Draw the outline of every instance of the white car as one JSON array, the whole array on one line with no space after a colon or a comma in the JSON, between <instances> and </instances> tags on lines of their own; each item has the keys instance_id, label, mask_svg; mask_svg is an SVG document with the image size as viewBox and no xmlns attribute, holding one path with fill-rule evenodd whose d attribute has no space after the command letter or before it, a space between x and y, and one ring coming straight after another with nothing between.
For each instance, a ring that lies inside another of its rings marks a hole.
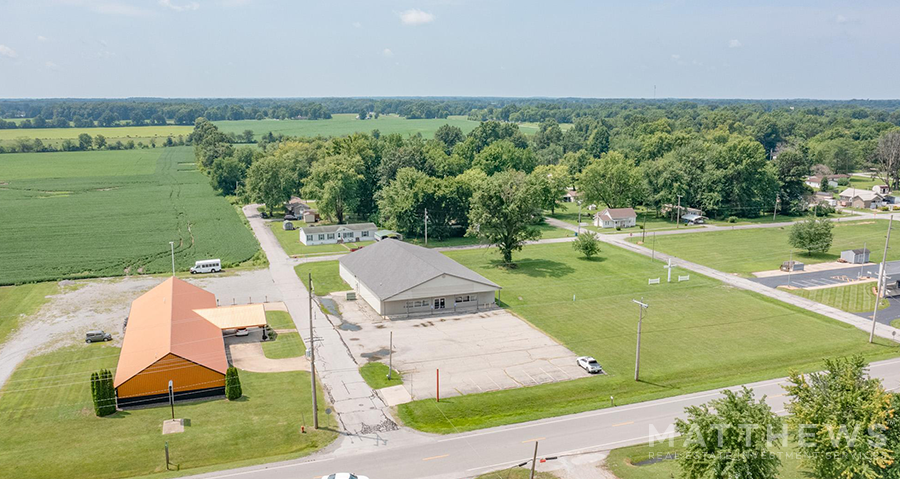
<instances>
[{"instance_id":1,"label":"white car","mask_svg":"<svg viewBox=\"0 0 900 479\"><path fill-rule=\"evenodd\" d=\"M246 329L240 329L236 331L235 336L238 337L245 337L249 335L249 331Z\"/></svg>"},{"instance_id":2,"label":"white car","mask_svg":"<svg viewBox=\"0 0 900 479\"><path fill-rule=\"evenodd\" d=\"M365 476L361 476L350 473L336 473L327 476L323 476L322 479L369 479Z\"/></svg>"},{"instance_id":3,"label":"white car","mask_svg":"<svg viewBox=\"0 0 900 479\"><path fill-rule=\"evenodd\" d=\"M592 357L587 356L577 357L576 363L581 367L591 374L603 373L602 366Z\"/></svg>"}]
</instances>

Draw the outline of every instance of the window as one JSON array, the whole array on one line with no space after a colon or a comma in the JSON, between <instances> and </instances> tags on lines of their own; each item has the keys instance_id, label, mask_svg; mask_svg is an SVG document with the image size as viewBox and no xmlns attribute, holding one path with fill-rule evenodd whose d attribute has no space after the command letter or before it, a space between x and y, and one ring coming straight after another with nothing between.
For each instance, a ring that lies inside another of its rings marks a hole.
<instances>
[{"instance_id":1,"label":"window","mask_svg":"<svg viewBox=\"0 0 900 479\"><path fill-rule=\"evenodd\" d=\"M313 240L313 236L311 235L306 235L306 238L307 242L311 242Z\"/></svg>"},{"instance_id":2,"label":"window","mask_svg":"<svg viewBox=\"0 0 900 479\"><path fill-rule=\"evenodd\" d=\"M351 232L345 232L344 234L343 232L343 237L346 238L351 238L353 237L353 233Z\"/></svg>"},{"instance_id":3,"label":"window","mask_svg":"<svg viewBox=\"0 0 900 479\"><path fill-rule=\"evenodd\" d=\"M444 309L445 307L445 299L443 298L435 298L434 301L434 308L432 309Z\"/></svg>"},{"instance_id":4,"label":"window","mask_svg":"<svg viewBox=\"0 0 900 479\"><path fill-rule=\"evenodd\" d=\"M369 236L369 232L367 231L363 231L361 234L362 237L367 237Z\"/></svg>"},{"instance_id":5,"label":"window","mask_svg":"<svg viewBox=\"0 0 900 479\"><path fill-rule=\"evenodd\" d=\"M330 233L327 235L327 239L331 240L335 239L335 235L334 233Z\"/></svg>"},{"instance_id":6,"label":"window","mask_svg":"<svg viewBox=\"0 0 900 479\"><path fill-rule=\"evenodd\" d=\"M318 236L318 240L321 241L325 239L325 235L323 234L319 234Z\"/></svg>"}]
</instances>

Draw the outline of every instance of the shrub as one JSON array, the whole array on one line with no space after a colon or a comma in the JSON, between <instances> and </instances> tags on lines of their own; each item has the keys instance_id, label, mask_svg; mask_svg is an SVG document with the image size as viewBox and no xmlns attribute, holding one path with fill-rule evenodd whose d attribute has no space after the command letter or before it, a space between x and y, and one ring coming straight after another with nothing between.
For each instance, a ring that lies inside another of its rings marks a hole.
<instances>
[{"instance_id":1,"label":"shrub","mask_svg":"<svg viewBox=\"0 0 900 479\"><path fill-rule=\"evenodd\" d=\"M585 231L580 234L572 244L574 249L584 255L588 259L600 252L600 246L599 241L594 233L589 231Z\"/></svg>"},{"instance_id":2,"label":"shrub","mask_svg":"<svg viewBox=\"0 0 900 479\"><path fill-rule=\"evenodd\" d=\"M729 216L727 219L728 223L736 223L738 220L739 219L735 216Z\"/></svg>"},{"instance_id":3,"label":"shrub","mask_svg":"<svg viewBox=\"0 0 900 479\"><path fill-rule=\"evenodd\" d=\"M91 374L91 388L95 414L99 417L106 416L112 414L116 411L116 401L112 373L108 370L104 369Z\"/></svg>"},{"instance_id":4,"label":"shrub","mask_svg":"<svg viewBox=\"0 0 900 479\"><path fill-rule=\"evenodd\" d=\"M236 400L242 396L242 389L237 368L230 366L226 372L226 398L229 400Z\"/></svg>"}]
</instances>

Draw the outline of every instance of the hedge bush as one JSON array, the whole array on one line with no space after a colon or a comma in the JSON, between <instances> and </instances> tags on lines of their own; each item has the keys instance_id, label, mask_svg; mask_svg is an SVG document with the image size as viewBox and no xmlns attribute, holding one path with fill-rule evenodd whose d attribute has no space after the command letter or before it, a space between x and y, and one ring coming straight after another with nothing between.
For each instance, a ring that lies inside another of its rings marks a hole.
<instances>
[{"instance_id":1,"label":"hedge bush","mask_svg":"<svg viewBox=\"0 0 900 479\"><path fill-rule=\"evenodd\" d=\"M229 400L236 400L242 396L242 389L237 368L230 366L226 372L226 398Z\"/></svg>"},{"instance_id":2,"label":"hedge bush","mask_svg":"<svg viewBox=\"0 0 900 479\"><path fill-rule=\"evenodd\" d=\"M107 416L116 412L116 403L115 390L113 384L113 376L109 370L103 369L98 372L91 373L91 388L95 414L99 417Z\"/></svg>"}]
</instances>

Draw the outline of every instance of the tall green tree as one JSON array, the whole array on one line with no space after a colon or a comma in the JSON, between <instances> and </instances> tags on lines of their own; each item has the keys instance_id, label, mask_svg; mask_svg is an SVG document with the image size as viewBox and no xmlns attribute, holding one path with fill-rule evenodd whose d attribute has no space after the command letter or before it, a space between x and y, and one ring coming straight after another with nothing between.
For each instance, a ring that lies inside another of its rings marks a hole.
<instances>
[{"instance_id":1,"label":"tall green tree","mask_svg":"<svg viewBox=\"0 0 900 479\"><path fill-rule=\"evenodd\" d=\"M92 137L86 133L81 133L78 137L79 150L88 150L91 148L93 141Z\"/></svg>"},{"instance_id":2,"label":"tall green tree","mask_svg":"<svg viewBox=\"0 0 900 479\"><path fill-rule=\"evenodd\" d=\"M540 217L540 206L536 196L528 184L525 172L508 170L497 173L481 182L471 199L471 210L469 216L469 235L478 237L488 244L494 245L499 249L505 264L512 265L512 252L521 250L526 241L538 239L541 233L534 225L535 220Z\"/></svg>"},{"instance_id":3,"label":"tall green tree","mask_svg":"<svg viewBox=\"0 0 900 479\"><path fill-rule=\"evenodd\" d=\"M811 189L804 182L809 175L811 166L811 161L802 148L791 148L777 153L772 162L775 169L779 186L778 198L780 198L783 211L793 214L800 213L804 207L804 197L811 193Z\"/></svg>"},{"instance_id":4,"label":"tall green tree","mask_svg":"<svg viewBox=\"0 0 900 479\"><path fill-rule=\"evenodd\" d=\"M215 158L209 172L210 181L214 188L226 195L234 195L239 185L243 182L246 171L244 165L235 158L236 157Z\"/></svg>"},{"instance_id":5,"label":"tall green tree","mask_svg":"<svg viewBox=\"0 0 900 479\"><path fill-rule=\"evenodd\" d=\"M450 124L444 124L435 131L434 139L440 142L444 145L446 154L450 154L456 144L464 141L465 136L459 127L448 125Z\"/></svg>"},{"instance_id":6,"label":"tall green tree","mask_svg":"<svg viewBox=\"0 0 900 479\"><path fill-rule=\"evenodd\" d=\"M246 193L252 201L258 201L264 203L270 215L293 195L297 192L299 188L295 171L293 171L289 163L273 156L266 156L252 164L246 174Z\"/></svg>"},{"instance_id":7,"label":"tall green tree","mask_svg":"<svg viewBox=\"0 0 900 479\"><path fill-rule=\"evenodd\" d=\"M360 200L359 193L361 184L364 179L362 173L364 166L361 158L342 155L327 157L319 160L313 164L309 176L304 181L303 192L306 197L317 200L317 205L319 212L330 218L334 219L339 223L344 223L346 215L355 212Z\"/></svg>"},{"instance_id":8,"label":"tall green tree","mask_svg":"<svg viewBox=\"0 0 900 479\"><path fill-rule=\"evenodd\" d=\"M578 180L579 188L588 203L604 204L612 208L634 206L644 198L644 185L640 169L630 160L620 153L616 152L609 152L589 164L582 172Z\"/></svg>"},{"instance_id":9,"label":"tall green tree","mask_svg":"<svg viewBox=\"0 0 900 479\"><path fill-rule=\"evenodd\" d=\"M550 210L551 214L555 213L555 207L562 202L562 198L565 193L572 182L566 167L562 165L542 165L535 168L528 178L529 184L537 196L541 208L545 210Z\"/></svg>"},{"instance_id":10,"label":"tall green tree","mask_svg":"<svg viewBox=\"0 0 900 479\"><path fill-rule=\"evenodd\" d=\"M788 421L794 428L804 465L810 468L814 477L857 479L895 479L900 476L900 467L896 464L900 458L900 437L896 430L900 424L900 419L897 407L900 403L896 396L886 392L879 379L868 377L866 360L859 355L851 358L825 359L825 371L805 375L792 373L785 389L792 399L785 409L790 413Z\"/></svg>"},{"instance_id":11,"label":"tall green tree","mask_svg":"<svg viewBox=\"0 0 900 479\"><path fill-rule=\"evenodd\" d=\"M699 406L686 407L687 419L676 419L676 431L684 437L685 453L678 453L678 463L684 479L769 479L778 477L781 462L778 456L771 451L768 434L772 431L781 432L781 421L766 403L764 397L757 401L750 389L743 387L739 393L729 390L721 391L724 397Z\"/></svg>"},{"instance_id":12,"label":"tall green tree","mask_svg":"<svg viewBox=\"0 0 900 479\"><path fill-rule=\"evenodd\" d=\"M519 170L527 173L533 170L536 165L536 159L530 148L519 148L511 140L499 140L492 143L475 156L473 167L480 168L489 175L502 171L509 170Z\"/></svg>"}]
</instances>

